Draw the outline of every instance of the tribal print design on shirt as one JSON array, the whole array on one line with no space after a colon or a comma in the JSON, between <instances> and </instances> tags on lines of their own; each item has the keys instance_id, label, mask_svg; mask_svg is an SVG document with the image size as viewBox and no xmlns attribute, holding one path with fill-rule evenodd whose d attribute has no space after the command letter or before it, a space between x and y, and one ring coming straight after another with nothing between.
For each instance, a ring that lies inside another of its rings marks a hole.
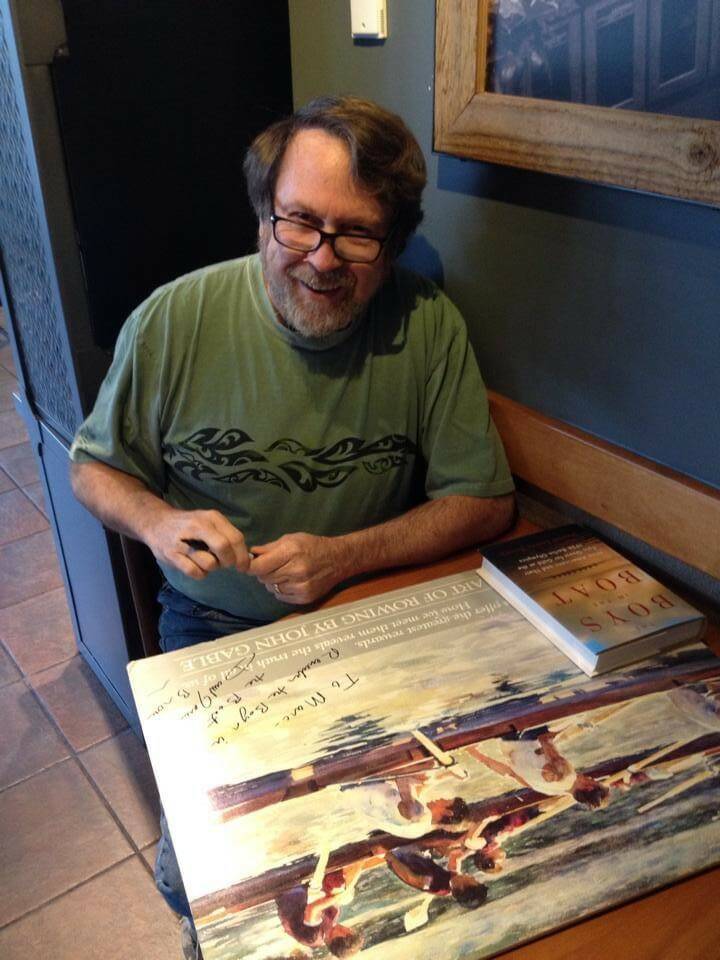
<instances>
[{"instance_id":1,"label":"tribal print design on shirt","mask_svg":"<svg viewBox=\"0 0 720 960\"><path fill-rule=\"evenodd\" d=\"M250 482L266 483L290 492L293 487L307 493L323 488L340 486L359 468L374 476L405 465L418 451L416 444L405 435L391 434L370 442L351 435L321 448L311 448L292 438L277 439L264 450L258 450L251 436L239 428L221 429L205 426L177 445L167 447L165 453L169 464L179 472L187 474L198 480L210 479L230 484Z\"/></svg>"}]
</instances>

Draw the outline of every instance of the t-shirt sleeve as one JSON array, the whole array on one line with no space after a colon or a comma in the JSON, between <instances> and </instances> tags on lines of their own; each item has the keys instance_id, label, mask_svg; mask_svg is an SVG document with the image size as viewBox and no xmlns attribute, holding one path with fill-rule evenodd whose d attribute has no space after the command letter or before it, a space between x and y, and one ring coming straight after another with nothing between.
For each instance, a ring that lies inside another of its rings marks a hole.
<instances>
[{"instance_id":1,"label":"t-shirt sleeve","mask_svg":"<svg viewBox=\"0 0 720 960\"><path fill-rule=\"evenodd\" d=\"M497 496L513 492L514 485L502 443L490 415L487 393L463 320L457 309L443 294L433 304L438 312L426 386L422 441L422 452L427 464L426 479L426 494L430 499L450 495L465 495L483 497Z\"/></svg>"},{"instance_id":2,"label":"t-shirt sleeve","mask_svg":"<svg viewBox=\"0 0 720 960\"><path fill-rule=\"evenodd\" d=\"M152 349L145 328L147 319L141 307L126 321L117 340L113 361L99 391L93 410L79 428L70 451L70 458L75 462L100 461L142 480L152 492L161 495L165 488L165 478L160 431L161 364L158 350Z\"/></svg>"}]
</instances>

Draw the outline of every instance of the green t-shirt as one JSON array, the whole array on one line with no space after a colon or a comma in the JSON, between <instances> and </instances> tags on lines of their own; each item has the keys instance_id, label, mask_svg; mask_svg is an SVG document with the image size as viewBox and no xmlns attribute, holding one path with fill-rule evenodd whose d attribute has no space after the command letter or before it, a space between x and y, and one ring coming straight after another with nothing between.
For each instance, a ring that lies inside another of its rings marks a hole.
<instances>
[{"instance_id":1,"label":"green t-shirt","mask_svg":"<svg viewBox=\"0 0 720 960\"><path fill-rule=\"evenodd\" d=\"M313 342L294 334L277 321L264 286L258 255L201 269L156 290L130 317L119 335L114 358L92 412L79 430L71 450L73 461L97 459L136 477L173 506L184 509L217 509L242 531L249 548L298 530L319 535L338 535L385 521L424 499L459 494L487 497L508 493L514 487L501 445L489 414L486 394L460 313L432 283L396 268L361 320L327 340ZM253 577L223 568L198 582L169 567L162 568L171 585L198 602L256 620L272 620L294 608L273 596Z\"/></svg>"}]
</instances>

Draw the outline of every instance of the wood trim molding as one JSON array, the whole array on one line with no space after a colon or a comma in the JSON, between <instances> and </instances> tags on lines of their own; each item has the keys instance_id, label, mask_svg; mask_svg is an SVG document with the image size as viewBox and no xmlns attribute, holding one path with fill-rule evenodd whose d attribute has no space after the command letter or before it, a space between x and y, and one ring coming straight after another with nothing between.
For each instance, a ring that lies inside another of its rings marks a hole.
<instances>
[{"instance_id":1,"label":"wood trim molding","mask_svg":"<svg viewBox=\"0 0 720 960\"><path fill-rule=\"evenodd\" d=\"M720 578L720 491L622 449L560 421L553 419L494 392L490 392L491 413L504 443L513 473L523 480L621 529L656 548L716 578Z\"/></svg>"},{"instance_id":2,"label":"wood trim molding","mask_svg":"<svg viewBox=\"0 0 720 960\"><path fill-rule=\"evenodd\" d=\"M439 152L589 180L720 205L720 122L512 96L485 92L485 63L489 0L436 0L435 126L434 147Z\"/></svg>"}]
</instances>

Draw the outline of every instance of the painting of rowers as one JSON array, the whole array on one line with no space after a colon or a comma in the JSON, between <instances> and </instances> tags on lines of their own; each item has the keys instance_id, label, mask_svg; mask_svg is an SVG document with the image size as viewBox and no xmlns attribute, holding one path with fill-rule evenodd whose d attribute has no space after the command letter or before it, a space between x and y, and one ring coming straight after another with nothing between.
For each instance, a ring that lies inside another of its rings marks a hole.
<instances>
[{"instance_id":1,"label":"painting of rowers","mask_svg":"<svg viewBox=\"0 0 720 960\"><path fill-rule=\"evenodd\" d=\"M195 904L202 934L223 930L244 918L271 924L272 910L286 953L268 956L346 956L373 951L412 934L427 937L435 927L463 938L478 927L494 930L484 913L503 916L510 907L503 902L537 877L540 864L552 863L560 878L576 867L573 848L600 848L605 835L610 845L603 855L639 838L627 831L628 811L638 816L665 808L659 820L666 840L671 836L676 813L689 811L673 806L684 793L692 796L703 811L704 826L697 838L709 831L715 853L720 854L718 780L720 769L720 677L713 680L680 684L573 714L571 700L563 700L564 715L550 723L476 741L452 750L418 730L415 745L398 766L287 799L288 809L312 804L358 824L352 840L330 848L326 830L321 849L251 881L206 897ZM672 739L658 748L628 749L608 757L594 757L608 743L624 743L617 731L632 726L645 711L651 718L665 717ZM255 814L242 814L242 802L220 813L224 825L261 815L254 798ZM609 700L608 688L595 683L595 700ZM575 759L588 753L593 762L582 770ZM550 712L557 712L556 701L548 700ZM289 792L299 789L297 776ZM629 874L628 895L634 893ZM616 699L618 684L610 683Z\"/></svg>"},{"instance_id":2,"label":"painting of rowers","mask_svg":"<svg viewBox=\"0 0 720 960\"><path fill-rule=\"evenodd\" d=\"M467 585L460 596L472 615L447 624L438 634L350 650L337 641L338 654L317 660L312 669L289 669L285 677L261 677L255 660L252 685L233 675L221 694L245 706L244 722L219 711L220 695L205 713L187 710L176 719L154 709L144 727L205 960L293 960L356 956L396 960L413 955L449 960L490 956L720 862L720 661L702 644L681 648L602 677L586 678L553 647L473 575L456 575L447 582ZM197 773L192 793L183 775L190 758ZM172 787L176 763L182 798ZM172 757L169 743L184 743Z\"/></svg>"}]
</instances>

